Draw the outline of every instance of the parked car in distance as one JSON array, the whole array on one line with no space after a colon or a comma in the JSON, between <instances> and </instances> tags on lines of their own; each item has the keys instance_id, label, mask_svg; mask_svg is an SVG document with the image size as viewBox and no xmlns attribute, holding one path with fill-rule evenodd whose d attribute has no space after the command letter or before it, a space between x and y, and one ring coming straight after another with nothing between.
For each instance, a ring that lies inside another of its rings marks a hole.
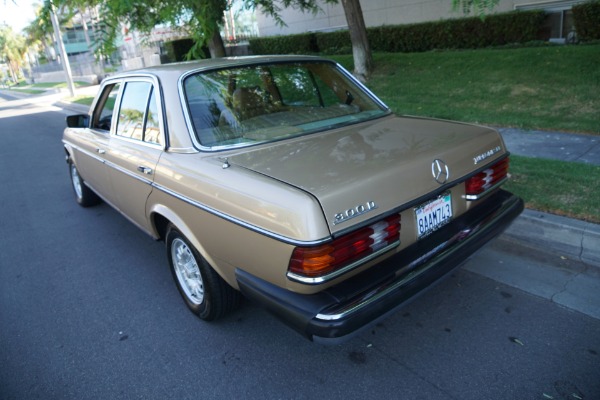
<instances>
[{"instance_id":1,"label":"parked car in distance","mask_svg":"<svg viewBox=\"0 0 600 400\"><path fill-rule=\"evenodd\" d=\"M214 320L237 308L241 294L258 303L310 340L336 343L383 318L461 264L471 254L504 230L523 209L523 201L499 187L508 177L509 154L500 135L492 128L425 118L396 116L372 93L335 62L314 56L272 56L266 57L226 58L161 66L118 74L104 80L88 114L68 116L63 142L76 202L85 207L105 201L152 237L165 242L168 261L177 287L189 309L204 320Z\"/></svg>"}]
</instances>

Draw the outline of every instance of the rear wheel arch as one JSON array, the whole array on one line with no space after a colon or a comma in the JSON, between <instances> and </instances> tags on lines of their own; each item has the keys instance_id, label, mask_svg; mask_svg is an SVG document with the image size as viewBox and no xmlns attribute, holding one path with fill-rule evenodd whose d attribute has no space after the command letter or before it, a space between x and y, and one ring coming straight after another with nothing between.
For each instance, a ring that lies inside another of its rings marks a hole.
<instances>
[{"instance_id":1,"label":"rear wheel arch","mask_svg":"<svg viewBox=\"0 0 600 400\"><path fill-rule=\"evenodd\" d=\"M175 211L163 205L157 204L151 208L150 213L152 223L155 235L161 240L166 242L169 226L171 225L181 233L190 243L194 248L208 263L216 272L220 276L230 285L237 288L237 282L227 279L227 274L220 270L218 263L215 262L209 251L205 248L200 239L193 232L193 231Z\"/></svg>"},{"instance_id":2,"label":"rear wheel arch","mask_svg":"<svg viewBox=\"0 0 600 400\"><path fill-rule=\"evenodd\" d=\"M170 223L172 222L161 214L155 212L151 214L151 220L154 231L157 239L162 241L166 241L167 230Z\"/></svg>"}]
</instances>

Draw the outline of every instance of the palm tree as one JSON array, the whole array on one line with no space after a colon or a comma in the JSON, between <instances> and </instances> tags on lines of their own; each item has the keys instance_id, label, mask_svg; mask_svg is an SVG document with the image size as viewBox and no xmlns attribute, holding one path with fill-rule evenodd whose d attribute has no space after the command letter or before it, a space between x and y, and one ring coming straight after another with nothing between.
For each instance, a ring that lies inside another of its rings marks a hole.
<instances>
[{"instance_id":1,"label":"palm tree","mask_svg":"<svg viewBox=\"0 0 600 400\"><path fill-rule=\"evenodd\" d=\"M52 47L53 41L53 29L50 18L49 10L45 2L44 5L38 7L36 11L36 18L23 30L26 36L31 48L39 52L43 50L47 59L51 58L50 48Z\"/></svg>"},{"instance_id":2,"label":"palm tree","mask_svg":"<svg viewBox=\"0 0 600 400\"><path fill-rule=\"evenodd\" d=\"M25 54L27 50L27 46L25 38L21 35L14 32L10 26L2 26L0 29L0 59L3 59L7 63L12 79L16 82L21 74L20 71L25 58Z\"/></svg>"}]
</instances>

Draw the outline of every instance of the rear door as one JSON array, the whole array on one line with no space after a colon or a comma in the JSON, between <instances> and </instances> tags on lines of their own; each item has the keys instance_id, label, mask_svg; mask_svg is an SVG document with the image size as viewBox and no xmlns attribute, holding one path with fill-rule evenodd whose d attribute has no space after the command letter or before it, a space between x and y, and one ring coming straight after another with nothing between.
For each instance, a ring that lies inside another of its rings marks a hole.
<instances>
[{"instance_id":1,"label":"rear door","mask_svg":"<svg viewBox=\"0 0 600 400\"><path fill-rule=\"evenodd\" d=\"M106 154L106 163L108 167L108 172L115 198L117 208L127 217L143 229L151 230L146 217L146 201L151 191L156 166L165 146L165 138L160 93L158 81L151 77L136 77L124 80L113 134L110 139L110 148Z\"/></svg>"}]
</instances>

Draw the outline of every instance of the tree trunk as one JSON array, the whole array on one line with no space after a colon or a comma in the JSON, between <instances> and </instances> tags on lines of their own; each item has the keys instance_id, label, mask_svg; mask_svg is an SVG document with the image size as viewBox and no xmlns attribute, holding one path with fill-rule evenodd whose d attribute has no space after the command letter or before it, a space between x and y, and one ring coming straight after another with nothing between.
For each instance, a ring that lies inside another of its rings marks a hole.
<instances>
[{"instance_id":1,"label":"tree trunk","mask_svg":"<svg viewBox=\"0 0 600 400\"><path fill-rule=\"evenodd\" d=\"M17 63L12 61L11 59L7 58L7 62L9 69L10 74L12 78L13 82L17 83L18 81L18 68Z\"/></svg>"},{"instance_id":2,"label":"tree trunk","mask_svg":"<svg viewBox=\"0 0 600 400\"><path fill-rule=\"evenodd\" d=\"M349 29L353 52L354 66L354 75L362 82L366 82L372 73L373 67L373 62L362 11L359 0L342 0L342 4L344 9L347 22Z\"/></svg>"},{"instance_id":3,"label":"tree trunk","mask_svg":"<svg viewBox=\"0 0 600 400\"><path fill-rule=\"evenodd\" d=\"M84 35L88 49L90 49L91 43L89 35L87 23L85 19L85 17L81 9L78 9L79 13L82 23L82 24Z\"/></svg>"},{"instance_id":4,"label":"tree trunk","mask_svg":"<svg viewBox=\"0 0 600 400\"><path fill-rule=\"evenodd\" d=\"M220 34L218 27L215 28L211 37L208 41L208 45L210 52L212 58L218 58L225 57L226 55L224 43Z\"/></svg>"}]
</instances>

